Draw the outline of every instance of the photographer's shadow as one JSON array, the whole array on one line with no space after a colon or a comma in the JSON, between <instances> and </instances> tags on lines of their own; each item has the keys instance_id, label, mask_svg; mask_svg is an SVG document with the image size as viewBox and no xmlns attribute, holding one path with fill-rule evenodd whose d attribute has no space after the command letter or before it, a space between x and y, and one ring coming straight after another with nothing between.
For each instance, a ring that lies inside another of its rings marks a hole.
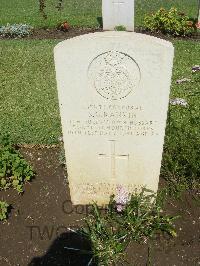
<instances>
[{"instance_id":1,"label":"photographer's shadow","mask_svg":"<svg viewBox=\"0 0 200 266\"><path fill-rule=\"evenodd\" d=\"M40 257L33 258L31 262L30 262L28 266L69 266L67 265L74 266L96 266L96 264L92 262L91 246L88 240L87 240L80 235L81 234L70 232L66 232L68 233L62 233L59 237L55 239L48 250L44 256Z\"/></svg>"}]
</instances>

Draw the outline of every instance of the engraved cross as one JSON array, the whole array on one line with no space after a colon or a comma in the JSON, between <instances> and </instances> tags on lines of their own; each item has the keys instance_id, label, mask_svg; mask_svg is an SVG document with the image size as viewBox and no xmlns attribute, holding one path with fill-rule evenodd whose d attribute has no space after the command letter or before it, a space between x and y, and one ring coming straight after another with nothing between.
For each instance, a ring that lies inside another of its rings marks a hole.
<instances>
[{"instance_id":1,"label":"engraved cross","mask_svg":"<svg viewBox=\"0 0 200 266\"><path fill-rule=\"evenodd\" d=\"M110 144L110 155L103 154L99 154L100 158L109 158L111 161L111 177L114 181L116 178L116 159L127 159L128 161L129 157L129 154L116 154L116 141L114 140L109 140Z\"/></svg>"}]
</instances>

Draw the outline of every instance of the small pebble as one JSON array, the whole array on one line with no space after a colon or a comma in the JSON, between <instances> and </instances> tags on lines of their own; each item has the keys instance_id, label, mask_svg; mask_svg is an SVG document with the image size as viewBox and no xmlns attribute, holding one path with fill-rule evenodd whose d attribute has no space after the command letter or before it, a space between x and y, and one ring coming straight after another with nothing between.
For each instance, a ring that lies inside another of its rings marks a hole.
<instances>
[{"instance_id":1,"label":"small pebble","mask_svg":"<svg viewBox=\"0 0 200 266\"><path fill-rule=\"evenodd\" d=\"M179 84L186 82L190 82L191 80L192 79L184 78L183 79L177 80L176 83Z\"/></svg>"},{"instance_id":2,"label":"small pebble","mask_svg":"<svg viewBox=\"0 0 200 266\"><path fill-rule=\"evenodd\" d=\"M170 99L170 104L173 105L178 105L186 107L188 104L186 100L181 98L173 98L175 99Z\"/></svg>"},{"instance_id":3,"label":"small pebble","mask_svg":"<svg viewBox=\"0 0 200 266\"><path fill-rule=\"evenodd\" d=\"M192 67L192 71L193 73L199 71L200 71L200 65L196 65Z\"/></svg>"}]
</instances>

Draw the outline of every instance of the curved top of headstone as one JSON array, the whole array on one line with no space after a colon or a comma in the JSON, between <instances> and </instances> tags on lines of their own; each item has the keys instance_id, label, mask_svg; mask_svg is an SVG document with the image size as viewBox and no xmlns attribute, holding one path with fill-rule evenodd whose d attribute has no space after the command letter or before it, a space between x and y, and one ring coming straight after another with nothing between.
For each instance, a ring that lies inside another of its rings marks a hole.
<instances>
[{"instance_id":1,"label":"curved top of headstone","mask_svg":"<svg viewBox=\"0 0 200 266\"><path fill-rule=\"evenodd\" d=\"M87 40L94 39L108 38L111 39L113 38L113 40L119 38L122 40L128 39L130 41L131 38L134 41L141 41L149 43L152 43L164 46L168 48L172 48L173 50L173 46L172 43L163 39L140 33L120 31L105 31L103 32L98 32L86 34L71 38L63 41L59 43L55 46L54 51L58 48L61 48L62 46L66 46L67 43L70 44L70 42Z\"/></svg>"}]
</instances>

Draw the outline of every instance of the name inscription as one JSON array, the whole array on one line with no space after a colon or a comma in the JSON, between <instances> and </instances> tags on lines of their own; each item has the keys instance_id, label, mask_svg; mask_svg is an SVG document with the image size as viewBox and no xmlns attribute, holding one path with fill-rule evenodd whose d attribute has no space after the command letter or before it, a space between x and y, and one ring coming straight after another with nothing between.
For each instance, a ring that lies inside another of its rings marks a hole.
<instances>
[{"instance_id":1,"label":"name inscription","mask_svg":"<svg viewBox=\"0 0 200 266\"><path fill-rule=\"evenodd\" d=\"M158 127L158 121L154 120L142 119L144 111L142 106L129 105L125 105L103 104L105 105L97 104L90 104L85 108L84 112L87 112L87 117L84 119L71 119L67 121L67 131L68 135L91 136L145 136L143 137L157 136L158 134L157 125Z\"/></svg>"}]
</instances>

